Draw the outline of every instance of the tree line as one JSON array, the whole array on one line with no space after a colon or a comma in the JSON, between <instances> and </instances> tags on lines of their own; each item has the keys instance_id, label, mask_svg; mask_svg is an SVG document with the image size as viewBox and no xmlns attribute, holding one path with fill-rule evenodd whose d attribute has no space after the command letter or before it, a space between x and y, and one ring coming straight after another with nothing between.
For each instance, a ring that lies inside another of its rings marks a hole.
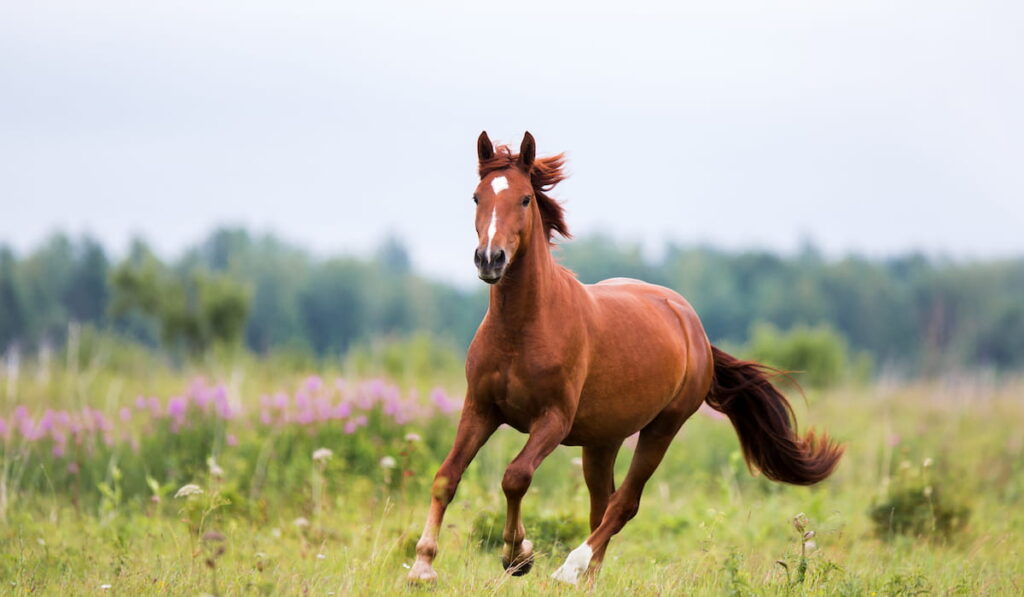
<instances>
[{"instance_id":1,"label":"tree line","mask_svg":"<svg viewBox=\"0 0 1024 597\"><path fill-rule=\"evenodd\" d=\"M290 349L322 356L341 355L354 345L377 338L426 333L464 350L486 309L486 288L461 288L416 274L403 246L393 239L385 240L371 257L317 258L274 237L221 228L171 262L160 259L143 241L136 241L124 258L114 262L103 246L91 238L73 239L59 234L25 256L0 246L0 352L15 346L27 351L61 342L73 321L170 351L201 353L217 343L241 344L260 354ZM714 343L745 343L758 324L769 323L779 330L810 327L831 329L842 335L853 350L869 352L878 365L912 373L927 373L955 368L1020 369L1024 364L1024 258L964 262L913 253L886 258L826 258L810 244L793 256L763 251L729 251L703 246L669 246L658 259L646 258L638 246L596 236L566 243L555 250L558 259L587 283L610 277L634 277L679 290L696 307Z\"/></svg>"}]
</instances>

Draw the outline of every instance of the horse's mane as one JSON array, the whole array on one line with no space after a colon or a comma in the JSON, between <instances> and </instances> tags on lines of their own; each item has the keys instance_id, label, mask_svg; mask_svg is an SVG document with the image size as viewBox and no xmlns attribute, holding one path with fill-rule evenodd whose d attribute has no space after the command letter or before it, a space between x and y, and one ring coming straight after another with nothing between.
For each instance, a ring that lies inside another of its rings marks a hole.
<instances>
[{"instance_id":1,"label":"horse's mane","mask_svg":"<svg viewBox=\"0 0 1024 597\"><path fill-rule=\"evenodd\" d=\"M540 211L547 241L551 242L553 233L557 233L565 239L571 238L564 216L564 209L561 204L546 194L567 177L563 169L565 162L564 153L535 159L529 174L535 198ZM513 154L508 145L499 145L495 149L493 158L479 162L479 175L481 179L493 172L517 166L520 154Z\"/></svg>"}]
</instances>

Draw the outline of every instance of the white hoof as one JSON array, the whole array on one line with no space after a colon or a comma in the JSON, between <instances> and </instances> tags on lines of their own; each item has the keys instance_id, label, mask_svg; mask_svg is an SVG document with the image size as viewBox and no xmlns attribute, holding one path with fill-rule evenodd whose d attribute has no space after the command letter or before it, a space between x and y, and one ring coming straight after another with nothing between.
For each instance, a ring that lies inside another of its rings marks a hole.
<instances>
[{"instance_id":1,"label":"white hoof","mask_svg":"<svg viewBox=\"0 0 1024 597\"><path fill-rule=\"evenodd\" d=\"M413 565L407 577L408 582L416 584L423 583L434 583L437 579L437 574L430 564L423 561L417 560Z\"/></svg>"},{"instance_id":2,"label":"white hoof","mask_svg":"<svg viewBox=\"0 0 1024 597\"><path fill-rule=\"evenodd\" d=\"M585 542L567 556L565 563L552 574L553 579L575 585L578 583L580 577L588 568L593 555L593 552L590 546Z\"/></svg>"}]
</instances>

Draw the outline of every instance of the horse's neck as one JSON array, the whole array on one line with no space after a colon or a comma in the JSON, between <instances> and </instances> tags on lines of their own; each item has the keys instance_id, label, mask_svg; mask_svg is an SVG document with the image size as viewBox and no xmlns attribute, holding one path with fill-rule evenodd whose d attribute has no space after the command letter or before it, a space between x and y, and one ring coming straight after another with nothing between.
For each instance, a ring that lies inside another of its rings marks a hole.
<instances>
[{"instance_id":1,"label":"horse's neck","mask_svg":"<svg viewBox=\"0 0 1024 597\"><path fill-rule=\"evenodd\" d=\"M493 287L490 292L489 317L494 317L496 323L503 324L518 332L525 326L553 317L559 317L562 310L571 309L571 276L555 262L545 238L534 236L526 250L510 267L503 280Z\"/></svg>"}]
</instances>

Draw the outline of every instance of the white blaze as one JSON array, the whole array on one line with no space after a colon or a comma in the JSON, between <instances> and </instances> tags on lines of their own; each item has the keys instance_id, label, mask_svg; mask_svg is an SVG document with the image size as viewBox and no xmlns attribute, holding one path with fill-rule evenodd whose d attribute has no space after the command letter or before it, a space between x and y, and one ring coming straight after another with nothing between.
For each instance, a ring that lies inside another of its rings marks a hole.
<instances>
[{"instance_id":1,"label":"white blaze","mask_svg":"<svg viewBox=\"0 0 1024 597\"><path fill-rule=\"evenodd\" d=\"M493 192L497 195L502 191L508 188L507 179L503 176L500 176L493 178L491 184Z\"/></svg>"},{"instance_id":2,"label":"white blaze","mask_svg":"<svg viewBox=\"0 0 1024 597\"><path fill-rule=\"evenodd\" d=\"M564 564L552 574L552 578L564 582L576 585L581 574L587 570L593 555L592 548L585 542L569 554Z\"/></svg>"},{"instance_id":3,"label":"white blaze","mask_svg":"<svg viewBox=\"0 0 1024 597\"><path fill-rule=\"evenodd\" d=\"M496 206L492 210L492 214L489 226L488 227L488 242L486 250L486 257L488 262L490 261L491 249L493 238L496 232L497 221ZM504 181L504 178L500 179Z\"/></svg>"}]
</instances>

